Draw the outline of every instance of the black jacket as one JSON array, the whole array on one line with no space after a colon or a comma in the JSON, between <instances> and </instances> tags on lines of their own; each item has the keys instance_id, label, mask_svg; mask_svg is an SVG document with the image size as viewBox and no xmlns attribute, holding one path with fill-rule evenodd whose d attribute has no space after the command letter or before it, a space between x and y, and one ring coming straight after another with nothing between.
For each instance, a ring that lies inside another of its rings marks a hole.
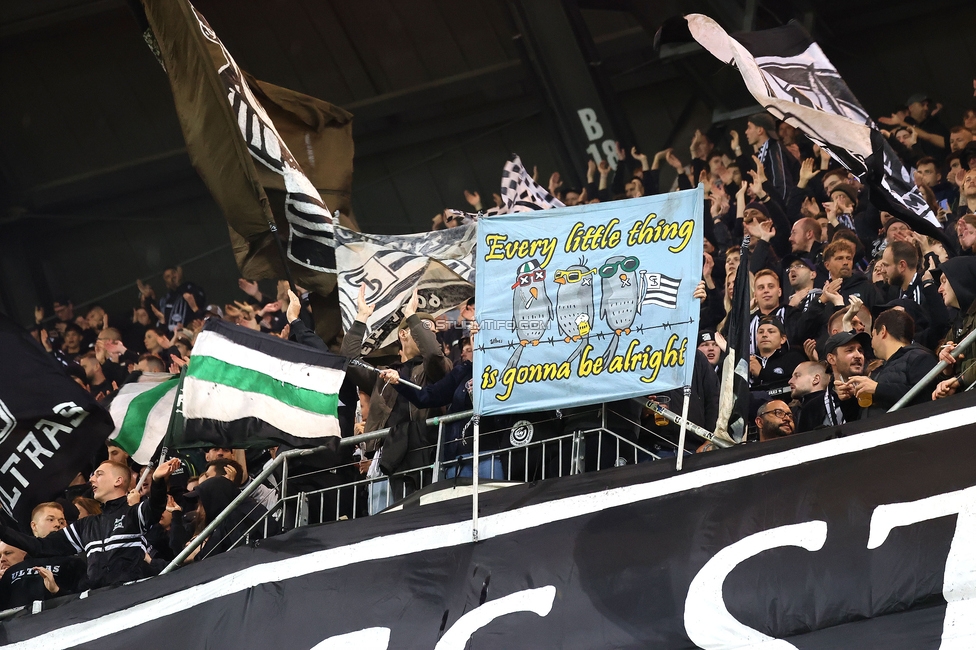
<instances>
[{"instance_id":1,"label":"black jacket","mask_svg":"<svg viewBox=\"0 0 976 650\"><path fill-rule=\"evenodd\" d=\"M814 430L823 426L836 426L846 422L837 396L831 388L826 390L810 393L801 398L799 407L795 417L795 432L800 433Z\"/></svg>"},{"instance_id":2,"label":"black jacket","mask_svg":"<svg viewBox=\"0 0 976 650\"><path fill-rule=\"evenodd\" d=\"M29 605L36 600L45 600L81 591L85 573L85 561L78 556L73 557L38 559L28 558L5 571L0 581L0 610ZM59 589L58 593L51 593L45 588L42 576L36 571L36 567L43 567L51 570Z\"/></svg>"},{"instance_id":3,"label":"black jacket","mask_svg":"<svg viewBox=\"0 0 976 650\"><path fill-rule=\"evenodd\" d=\"M911 344L903 347L896 352L879 368L871 376L878 384L873 400L872 406L862 409L861 418L882 415L914 386L937 364L938 360L932 352L915 344ZM926 387L910 402L905 406L912 406L930 401L934 383Z\"/></svg>"},{"instance_id":4,"label":"black jacket","mask_svg":"<svg viewBox=\"0 0 976 650\"><path fill-rule=\"evenodd\" d=\"M88 587L93 588L119 584L152 576L149 565L145 560L147 549L145 535L149 528L160 519L167 502L165 481L153 480L149 498L134 506L129 506L125 496L104 503L102 513L77 520L68 526L41 539L20 532L0 523L0 539L23 550L35 558L67 556L84 552L87 559Z\"/></svg>"}]
</instances>

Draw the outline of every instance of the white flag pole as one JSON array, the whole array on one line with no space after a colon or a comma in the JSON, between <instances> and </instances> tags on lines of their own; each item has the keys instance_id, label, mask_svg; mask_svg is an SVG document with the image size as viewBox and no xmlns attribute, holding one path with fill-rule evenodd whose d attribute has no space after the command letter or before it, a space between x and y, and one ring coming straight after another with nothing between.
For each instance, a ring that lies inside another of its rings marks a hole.
<instances>
[{"instance_id":1,"label":"white flag pole","mask_svg":"<svg viewBox=\"0 0 976 650\"><path fill-rule=\"evenodd\" d=\"M476 414L472 416L473 422L473 456L472 460L473 464L472 484L473 488L472 509L472 541L476 542L479 540L478 523L479 495L479 459L480 447L479 443L480 433L480 416Z\"/></svg>"},{"instance_id":2,"label":"white flag pole","mask_svg":"<svg viewBox=\"0 0 976 650\"><path fill-rule=\"evenodd\" d=\"M683 464L684 447L686 437L687 421L691 390L690 386L683 387L683 400L681 418L682 418L680 427L678 448L677 451L676 470L681 472Z\"/></svg>"}]
</instances>

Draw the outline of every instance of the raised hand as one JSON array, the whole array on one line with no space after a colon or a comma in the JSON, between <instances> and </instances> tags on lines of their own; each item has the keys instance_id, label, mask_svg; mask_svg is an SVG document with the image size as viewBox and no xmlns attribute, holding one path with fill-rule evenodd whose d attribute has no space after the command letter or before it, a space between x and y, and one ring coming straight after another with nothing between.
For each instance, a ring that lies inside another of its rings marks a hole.
<instances>
[{"instance_id":1,"label":"raised hand","mask_svg":"<svg viewBox=\"0 0 976 650\"><path fill-rule=\"evenodd\" d=\"M167 478L180 467L181 463L180 459L174 458L163 462L157 467L153 473L153 480L163 480Z\"/></svg>"},{"instance_id":2,"label":"raised hand","mask_svg":"<svg viewBox=\"0 0 976 650\"><path fill-rule=\"evenodd\" d=\"M803 161L800 168L799 179L797 186L802 189L806 187L810 180L812 180L816 175L820 173L820 169L814 169L814 161L811 157Z\"/></svg>"},{"instance_id":3,"label":"raised hand","mask_svg":"<svg viewBox=\"0 0 976 650\"><path fill-rule=\"evenodd\" d=\"M801 214L805 217L815 218L821 211L820 205L814 197L806 197L803 201L801 208Z\"/></svg>"},{"instance_id":4,"label":"raised hand","mask_svg":"<svg viewBox=\"0 0 976 650\"><path fill-rule=\"evenodd\" d=\"M182 296L192 311L195 312L199 311L199 308L196 302L196 300L193 294L189 292L185 292Z\"/></svg>"},{"instance_id":5,"label":"raised hand","mask_svg":"<svg viewBox=\"0 0 976 650\"><path fill-rule=\"evenodd\" d=\"M404 319L417 313L419 302L419 297L418 288L415 288L409 301L403 308Z\"/></svg>"},{"instance_id":6,"label":"raised hand","mask_svg":"<svg viewBox=\"0 0 976 650\"><path fill-rule=\"evenodd\" d=\"M589 183L595 182L595 178L597 171L597 165L595 161L591 159L588 159L587 164L587 179Z\"/></svg>"},{"instance_id":7,"label":"raised hand","mask_svg":"<svg viewBox=\"0 0 976 650\"><path fill-rule=\"evenodd\" d=\"M155 293L152 287L147 284L142 282L141 279L136 279L137 287L141 294L145 298L155 298Z\"/></svg>"},{"instance_id":8,"label":"raised hand","mask_svg":"<svg viewBox=\"0 0 976 650\"><path fill-rule=\"evenodd\" d=\"M730 145L734 152L740 150L739 136L738 132L734 130L729 130L730 140Z\"/></svg>"},{"instance_id":9,"label":"raised hand","mask_svg":"<svg viewBox=\"0 0 976 650\"><path fill-rule=\"evenodd\" d=\"M44 308L41 306L36 306L34 309L35 324L40 324L44 317Z\"/></svg>"},{"instance_id":10,"label":"raised hand","mask_svg":"<svg viewBox=\"0 0 976 650\"><path fill-rule=\"evenodd\" d=\"M464 194L465 199L469 205L476 210L482 210L482 206L480 194L477 192L471 192L465 189Z\"/></svg>"},{"instance_id":11,"label":"raised hand","mask_svg":"<svg viewBox=\"0 0 976 650\"><path fill-rule=\"evenodd\" d=\"M803 343L803 348L806 355L810 361L819 361L819 357L816 346L817 345L816 340L812 339L808 339Z\"/></svg>"},{"instance_id":12,"label":"raised hand","mask_svg":"<svg viewBox=\"0 0 976 650\"><path fill-rule=\"evenodd\" d=\"M648 162L648 157L646 154L638 153L637 148L633 146L631 150L631 155L633 158L641 163L642 169L646 171L650 169L650 166ZM657 159L657 155L660 155L660 151L659 154L655 155L655 159Z\"/></svg>"},{"instance_id":13,"label":"raised hand","mask_svg":"<svg viewBox=\"0 0 976 650\"><path fill-rule=\"evenodd\" d=\"M563 184L560 173L557 171L552 173L549 179L548 188L550 194L555 195L558 190Z\"/></svg>"},{"instance_id":14,"label":"raised hand","mask_svg":"<svg viewBox=\"0 0 976 650\"><path fill-rule=\"evenodd\" d=\"M369 304L366 299L366 287L364 282L360 286L357 301L357 315L356 320L365 323L372 314L374 310L374 305Z\"/></svg>"},{"instance_id":15,"label":"raised hand","mask_svg":"<svg viewBox=\"0 0 976 650\"><path fill-rule=\"evenodd\" d=\"M301 304L297 295L289 289L287 293L288 299L288 306L286 312L286 317L289 324L299 318L301 308Z\"/></svg>"},{"instance_id":16,"label":"raised hand","mask_svg":"<svg viewBox=\"0 0 976 650\"><path fill-rule=\"evenodd\" d=\"M165 323L165 317L163 313L155 304L151 304L151 308L159 323Z\"/></svg>"},{"instance_id":17,"label":"raised hand","mask_svg":"<svg viewBox=\"0 0 976 650\"><path fill-rule=\"evenodd\" d=\"M683 173L684 167L683 163L680 160L674 153L673 148L670 148L666 150L665 158L667 163L672 167L679 173Z\"/></svg>"},{"instance_id":18,"label":"raised hand","mask_svg":"<svg viewBox=\"0 0 976 650\"><path fill-rule=\"evenodd\" d=\"M239 278L238 283L239 288L246 294L260 301L262 297L257 281L250 281L244 278Z\"/></svg>"}]
</instances>

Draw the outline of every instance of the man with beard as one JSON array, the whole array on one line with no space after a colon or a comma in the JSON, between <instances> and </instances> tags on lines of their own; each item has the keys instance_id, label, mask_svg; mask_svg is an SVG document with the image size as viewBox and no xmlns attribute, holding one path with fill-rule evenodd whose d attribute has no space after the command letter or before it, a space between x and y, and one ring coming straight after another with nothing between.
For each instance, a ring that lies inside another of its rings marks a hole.
<instances>
[{"instance_id":1,"label":"man with beard","mask_svg":"<svg viewBox=\"0 0 976 650\"><path fill-rule=\"evenodd\" d=\"M764 442L788 436L794 434L794 424L792 411L788 405L781 400L773 400L759 407L755 423L759 433L759 441Z\"/></svg>"},{"instance_id":2,"label":"man with beard","mask_svg":"<svg viewBox=\"0 0 976 650\"><path fill-rule=\"evenodd\" d=\"M824 346L826 360L830 368L834 381L835 390L846 422L856 421L860 415L860 407L854 394L853 385L849 383L850 378L865 375L866 361L865 350L869 349L871 341L870 335L865 332L844 331L833 335L827 340Z\"/></svg>"},{"instance_id":3,"label":"man with beard","mask_svg":"<svg viewBox=\"0 0 976 650\"><path fill-rule=\"evenodd\" d=\"M832 302L836 308L844 305L851 296L857 296L870 309L876 304L876 291L869 278L853 270L855 247L851 242L840 239L834 241L825 248L823 254L823 263L828 272L828 280L824 286L824 291L820 298L821 302L825 304Z\"/></svg>"},{"instance_id":4,"label":"man with beard","mask_svg":"<svg viewBox=\"0 0 976 650\"><path fill-rule=\"evenodd\" d=\"M818 274L814 261L808 258L793 254L783 260L787 278L792 290L792 294L789 299L790 306L803 312L820 307L821 315L823 311L819 298L823 290L816 288L816 281Z\"/></svg>"},{"instance_id":5,"label":"man with beard","mask_svg":"<svg viewBox=\"0 0 976 650\"><path fill-rule=\"evenodd\" d=\"M795 422L796 432L801 433L825 426L836 426L845 422L842 410L836 395L831 388L828 375L821 364L817 362L805 362L798 365L794 371L789 383L794 400L800 400Z\"/></svg>"},{"instance_id":6,"label":"man with beard","mask_svg":"<svg viewBox=\"0 0 976 650\"><path fill-rule=\"evenodd\" d=\"M207 305L205 293L202 287L191 282L184 282L182 268L178 266L166 268L163 273L163 278L168 292L158 302L158 306L153 303L155 293L152 287L138 280L137 285L143 297L143 303L147 310L151 309L159 321L163 325L171 332L175 331L179 326L187 326L198 316L198 312L205 310Z\"/></svg>"},{"instance_id":7,"label":"man with beard","mask_svg":"<svg viewBox=\"0 0 976 650\"><path fill-rule=\"evenodd\" d=\"M944 336L949 328L949 314L936 285L931 279L925 279L918 269L918 252L914 244L901 241L893 241L885 250L882 257L886 279L893 292L898 292L891 297L898 300L909 300L919 307L912 312L915 319L915 341L925 347L933 349Z\"/></svg>"}]
</instances>

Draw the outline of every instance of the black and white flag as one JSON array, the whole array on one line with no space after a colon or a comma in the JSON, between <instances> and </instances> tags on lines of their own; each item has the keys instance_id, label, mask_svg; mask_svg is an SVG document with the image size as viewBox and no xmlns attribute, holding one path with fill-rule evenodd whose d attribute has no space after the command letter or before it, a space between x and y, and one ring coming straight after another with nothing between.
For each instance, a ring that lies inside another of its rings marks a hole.
<instances>
[{"instance_id":1,"label":"black and white flag","mask_svg":"<svg viewBox=\"0 0 976 650\"><path fill-rule=\"evenodd\" d=\"M646 289L642 304L645 305L654 305L670 309L677 309L678 290L682 280L669 277L660 273L650 273L642 272Z\"/></svg>"},{"instance_id":2,"label":"black and white flag","mask_svg":"<svg viewBox=\"0 0 976 650\"><path fill-rule=\"evenodd\" d=\"M685 17L691 36L718 59L738 69L749 91L768 112L801 130L871 188L871 200L878 209L890 212L906 222L914 231L946 241L942 227L895 153L874 126L871 119L818 45L800 25L794 22L774 29L730 35L712 19L700 14L691 14Z\"/></svg>"},{"instance_id":3,"label":"black and white flag","mask_svg":"<svg viewBox=\"0 0 976 650\"><path fill-rule=\"evenodd\" d=\"M445 210L448 214L460 216L469 221L474 222L480 218L503 214L535 211L561 207L565 207L563 203L554 197L548 190L537 183L528 173L517 154L513 154L512 159L506 162L503 168L500 191L503 205L476 213L472 213L451 209Z\"/></svg>"},{"instance_id":4,"label":"black and white flag","mask_svg":"<svg viewBox=\"0 0 976 650\"><path fill-rule=\"evenodd\" d=\"M357 232L340 227L336 228L339 296L344 331L348 331L355 319L360 285L366 286L366 301L375 308L367 323L368 332L363 345L363 355L396 341L396 329L403 317L401 309L409 300L414 288L418 288L420 310L436 316L456 307L474 295L476 226L472 224L461 227L407 235L379 235Z\"/></svg>"},{"instance_id":5,"label":"black and white flag","mask_svg":"<svg viewBox=\"0 0 976 650\"><path fill-rule=\"evenodd\" d=\"M512 159L506 163L503 169L501 184L501 195L506 213L513 213L564 207L563 203L554 197L543 187L536 182L526 170L518 155L513 155Z\"/></svg>"},{"instance_id":6,"label":"black and white flag","mask_svg":"<svg viewBox=\"0 0 976 650\"><path fill-rule=\"evenodd\" d=\"M0 358L4 360L5 372L0 373L0 501L4 510L23 523L29 521L32 508L41 502L50 501L59 495L86 465L114 429L110 414L95 402L94 398L68 375L61 364L55 361L24 329L0 313Z\"/></svg>"}]
</instances>

